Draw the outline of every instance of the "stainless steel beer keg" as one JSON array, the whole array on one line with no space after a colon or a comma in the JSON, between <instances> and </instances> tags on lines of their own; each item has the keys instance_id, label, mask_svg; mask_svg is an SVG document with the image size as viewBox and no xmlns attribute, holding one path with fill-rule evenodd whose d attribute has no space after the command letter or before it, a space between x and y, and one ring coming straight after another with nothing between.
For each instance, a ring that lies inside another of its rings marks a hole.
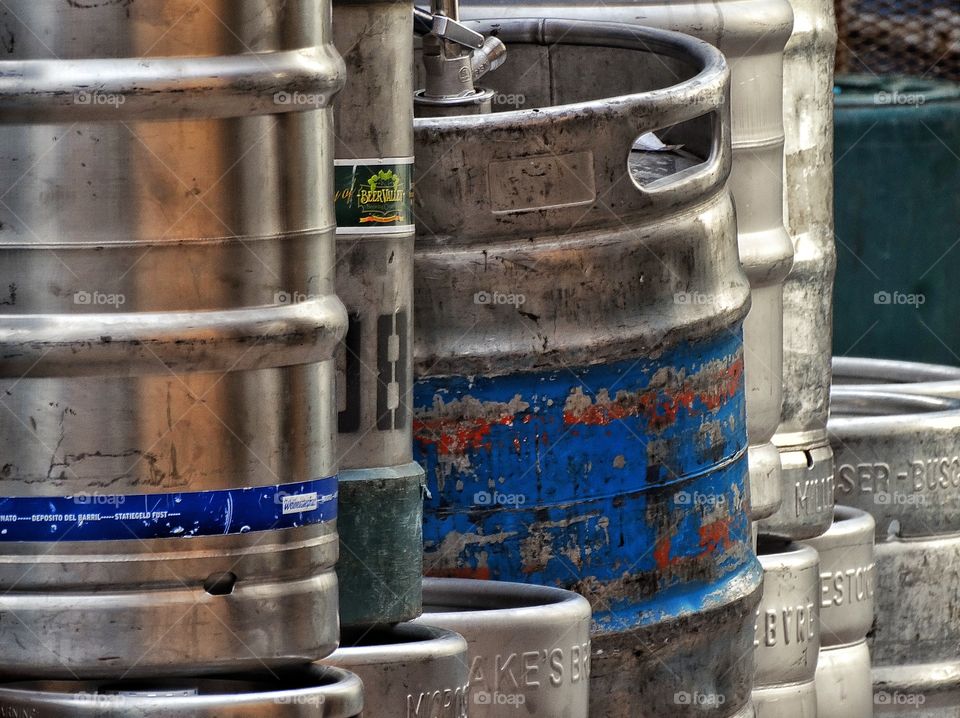
<instances>
[{"instance_id":1,"label":"stainless steel beer keg","mask_svg":"<svg viewBox=\"0 0 960 718\"><path fill-rule=\"evenodd\" d=\"M15 40L0 58L0 147L0 285L6 288L0 316L2 405L0 477L0 672L30 676L107 678L235 671L311 661L334 650L337 641L335 408L333 354L347 320L334 291L333 142L330 100L343 83L343 64L330 42L329 4L304 0L214 0L202 4L171 0L162 3L8 2L0 10L0 24Z\"/></svg>"},{"instance_id":2,"label":"stainless steel beer keg","mask_svg":"<svg viewBox=\"0 0 960 718\"><path fill-rule=\"evenodd\" d=\"M469 666L466 641L457 633L427 625L406 623L391 626L350 630L342 636L340 648L320 662L351 671L364 682L364 718L395 718L402 715L411 718L468 718L470 705Z\"/></svg>"},{"instance_id":3,"label":"stainless steel beer keg","mask_svg":"<svg viewBox=\"0 0 960 718\"><path fill-rule=\"evenodd\" d=\"M817 697L815 679L820 642L820 572L817 552L809 546L760 536L757 555L764 570L763 594L757 615L754 644L756 671L753 700L758 718L813 717L817 715Z\"/></svg>"},{"instance_id":4,"label":"stainless steel beer keg","mask_svg":"<svg viewBox=\"0 0 960 718\"><path fill-rule=\"evenodd\" d=\"M960 529L957 525L959 483L955 481L960 427L960 399L879 391L863 385L833 389L829 430L837 457L837 500L846 502L844 494L873 515L877 523L875 554L876 569L875 618L869 641L873 664L874 706L878 715L909 715L927 718L952 718L960 713L960 615L955 601L960 580ZM943 372L929 368L928 376ZM908 385L886 384L890 388Z\"/></svg>"},{"instance_id":5,"label":"stainless steel beer keg","mask_svg":"<svg viewBox=\"0 0 960 718\"><path fill-rule=\"evenodd\" d=\"M423 585L424 614L417 622L445 627L463 636L468 644L470 695L469 715L473 718L498 718L505 715L522 715L531 718L588 718L590 661L590 605L584 598L572 592L555 588L507 582L463 579L426 578Z\"/></svg>"},{"instance_id":6,"label":"stainless steel beer keg","mask_svg":"<svg viewBox=\"0 0 960 718\"><path fill-rule=\"evenodd\" d=\"M866 512L844 506L835 506L833 524L824 535L805 542L817 550L820 562L820 610L821 646L816 670L817 718L871 718L873 714L873 695L870 671L870 655L866 639L874 620L875 566L873 551L875 526L873 518Z\"/></svg>"},{"instance_id":7,"label":"stainless steel beer keg","mask_svg":"<svg viewBox=\"0 0 960 718\"><path fill-rule=\"evenodd\" d=\"M430 494L425 507L425 568L428 574L536 583L578 590L594 608L591 712L601 715L685 714L701 711L684 696L713 693L718 717L737 712L748 702L753 671L748 655L761 574L751 547L741 327L750 288L740 267L726 174L730 165L725 66L718 52L701 41L665 31L557 20L519 20L476 25L485 35L493 31L510 49L505 65L484 78L502 113L416 120L418 238L415 262L415 455L426 468ZM666 151L634 149L637 139L654 131ZM638 68L631 88L618 82L623 66ZM521 110L498 105L498 98L524 98Z\"/></svg>"},{"instance_id":8,"label":"stainless steel beer keg","mask_svg":"<svg viewBox=\"0 0 960 718\"><path fill-rule=\"evenodd\" d=\"M335 104L335 203L337 222L337 293L347 306L349 329L338 351L338 428L340 477L338 529L341 545L338 567L341 621L345 626L381 624L410 619L419 614L422 567L422 510L423 470L413 461L411 432L413 251L414 229L412 214L413 112L413 2L337 0L333 4L333 41L347 64L347 81Z\"/></svg>"},{"instance_id":9,"label":"stainless steel beer keg","mask_svg":"<svg viewBox=\"0 0 960 718\"><path fill-rule=\"evenodd\" d=\"M563 18L653 27L691 34L719 48L728 60L731 73L730 106L733 161L729 184L736 200L740 257L752 288L752 305L744 326L744 353L750 457L751 509L754 520L771 515L781 504L782 482L778 450L771 441L780 421L783 384L783 283L791 267L794 249L783 220L784 100L783 53L794 23L789 0L719 0L715 2L668 2L661 0L636 0L598 4L567 0L460 0L463 17L486 19L532 17ZM583 80L616 95L637 81L638 65L614 62L600 75L585 74ZM508 91L501 98L505 103L517 98ZM812 52L823 57L823 47L810 46ZM813 457L822 464L822 450Z\"/></svg>"},{"instance_id":10,"label":"stainless steel beer keg","mask_svg":"<svg viewBox=\"0 0 960 718\"><path fill-rule=\"evenodd\" d=\"M833 228L833 70L837 40L833 0L791 0L794 18L793 30L784 52L784 216L794 249L794 262L783 288L783 405L780 425L773 439L780 451L782 470L782 504L775 514L759 522L760 532L799 539L818 535L829 527L833 514L833 458L826 432L831 380L832 336L832 302L836 255Z\"/></svg>"}]
</instances>

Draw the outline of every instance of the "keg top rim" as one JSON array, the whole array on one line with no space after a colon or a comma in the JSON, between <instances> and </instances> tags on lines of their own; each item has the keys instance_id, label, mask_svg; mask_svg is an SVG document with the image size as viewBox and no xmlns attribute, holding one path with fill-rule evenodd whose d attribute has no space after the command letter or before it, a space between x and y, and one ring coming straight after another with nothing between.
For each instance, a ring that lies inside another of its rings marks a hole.
<instances>
[{"instance_id":1,"label":"keg top rim","mask_svg":"<svg viewBox=\"0 0 960 718\"><path fill-rule=\"evenodd\" d=\"M322 659L322 663L349 669L351 666L384 664L448 658L462 659L466 655L467 647L465 639L453 631L422 623L402 623L393 625L349 629L341 635L340 647L328 658Z\"/></svg>"},{"instance_id":2,"label":"keg top rim","mask_svg":"<svg viewBox=\"0 0 960 718\"><path fill-rule=\"evenodd\" d=\"M872 515L867 512L857 508L837 504L834 508L833 522L826 532L819 536L806 540L802 543L808 544L819 551L845 546L860 544L873 544L876 527L876 522Z\"/></svg>"},{"instance_id":3,"label":"keg top rim","mask_svg":"<svg viewBox=\"0 0 960 718\"><path fill-rule=\"evenodd\" d=\"M590 22L557 18L532 18L480 21L471 21L471 25L479 26L485 34L496 34L507 42L546 45L565 44L603 47L605 41L612 47L664 55L693 64L692 76L673 85L649 91L587 101L535 108L510 110L488 114L414 118L416 131L432 131L459 128L507 129L536 117L542 122L549 123L569 116L571 112L595 113L599 110L610 113L614 103L663 103L667 105L683 104L687 91L693 91L721 76L724 85L729 84L729 68L724 56L709 43L683 33L641 26L631 26L610 22ZM602 109L597 106L600 100L604 100Z\"/></svg>"},{"instance_id":4,"label":"keg top rim","mask_svg":"<svg viewBox=\"0 0 960 718\"><path fill-rule=\"evenodd\" d=\"M488 615L509 613L515 615L527 612L541 616L546 611L553 615L561 611L589 620L591 613L590 604L584 597L575 592L553 587L519 583L455 578L423 578L423 614L429 622L429 614L442 613L445 618L454 613L462 615Z\"/></svg>"},{"instance_id":5,"label":"keg top rim","mask_svg":"<svg viewBox=\"0 0 960 718\"><path fill-rule=\"evenodd\" d=\"M899 424L904 417L919 416L928 419L944 415L951 416L960 411L960 400L951 397L880 390L858 386L834 386L831 390L831 422L836 426L838 421L872 422L895 419Z\"/></svg>"},{"instance_id":6,"label":"keg top rim","mask_svg":"<svg viewBox=\"0 0 960 718\"><path fill-rule=\"evenodd\" d=\"M172 709L195 707L199 710L223 705L240 704L262 701L275 702L285 699L295 702L299 699L322 695L324 704L331 711L322 713L327 716L353 715L360 710L362 703L362 685L358 677L343 669L327 666L312 665L306 667L209 677L130 679L120 681L98 680L39 680L10 682L0 685L0 704L6 699L28 700L41 706L48 702L54 704L87 698L92 702L101 702L108 706L113 701L125 708L156 708L158 701Z\"/></svg>"}]
</instances>

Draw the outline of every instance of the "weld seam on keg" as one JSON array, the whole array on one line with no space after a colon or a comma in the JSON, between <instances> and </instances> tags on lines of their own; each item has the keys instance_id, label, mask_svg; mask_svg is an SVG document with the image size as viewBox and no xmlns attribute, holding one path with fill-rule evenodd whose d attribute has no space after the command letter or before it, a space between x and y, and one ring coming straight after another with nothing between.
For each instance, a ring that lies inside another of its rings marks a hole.
<instances>
[{"instance_id":1,"label":"weld seam on keg","mask_svg":"<svg viewBox=\"0 0 960 718\"><path fill-rule=\"evenodd\" d=\"M731 143L733 150L752 150L765 149L779 147L784 143L785 135L781 133L777 135L772 135L756 140L739 141L733 140Z\"/></svg>"},{"instance_id":2,"label":"weld seam on keg","mask_svg":"<svg viewBox=\"0 0 960 718\"><path fill-rule=\"evenodd\" d=\"M345 82L345 69L341 57L327 44L309 48L228 56L177 58L130 58L4 61L0 92L4 107L0 123L110 120L115 121L151 119L225 118L312 111L327 106ZM309 93L317 96L316 101L300 103L282 100L295 93ZM83 102L84 94L109 96L117 101L111 103Z\"/></svg>"},{"instance_id":3,"label":"weld seam on keg","mask_svg":"<svg viewBox=\"0 0 960 718\"><path fill-rule=\"evenodd\" d=\"M140 494L0 497L0 542L22 541L57 542L67 538L71 541L147 540L152 539L223 535L286 529L332 521L337 515L337 476L320 479L261 487L187 492Z\"/></svg>"}]
</instances>

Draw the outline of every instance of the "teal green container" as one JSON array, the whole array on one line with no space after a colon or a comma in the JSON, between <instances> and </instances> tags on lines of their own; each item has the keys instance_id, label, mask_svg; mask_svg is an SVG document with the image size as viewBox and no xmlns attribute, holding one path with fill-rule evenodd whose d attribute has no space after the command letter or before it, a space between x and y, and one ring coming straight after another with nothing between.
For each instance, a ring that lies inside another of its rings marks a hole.
<instances>
[{"instance_id":1,"label":"teal green container","mask_svg":"<svg viewBox=\"0 0 960 718\"><path fill-rule=\"evenodd\" d=\"M912 78L849 75L836 78L835 101L835 228L838 258L834 307L834 353L952 364L960 363L960 288L957 278L960 267L960 83Z\"/></svg>"}]
</instances>

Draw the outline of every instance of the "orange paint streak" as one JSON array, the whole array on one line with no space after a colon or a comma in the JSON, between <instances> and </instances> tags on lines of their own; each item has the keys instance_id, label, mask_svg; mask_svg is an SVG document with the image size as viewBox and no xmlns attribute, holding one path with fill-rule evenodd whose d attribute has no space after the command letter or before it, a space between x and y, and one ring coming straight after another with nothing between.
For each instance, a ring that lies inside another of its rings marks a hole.
<instances>
[{"instance_id":1,"label":"orange paint streak","mask_svg":"<svg viewBox=\"0 0 960 718\"><path fill-rule=\"evenodd\" d=\"M670 563L670 557L671 541L669 536L664 536L657 540L657 543L653 553L658 569L662 570L668 567Z\"/></svg>"},{"instance_id":2,"label":"orange paint streak","mask_svg":"<svg viewBox=\"0 0 960 718\"><path fill-rule=\"evenodd\" d=\"M513 426L514 416L503 416L492 420L481 418L467 419L459 421L451 420L415 420L413 428L416 439L424 444L436 444L438 453L442 455L462 454L483 447L490 448L486 440L494 425Z\"/></svg>"},{"instance_id":3,"label":"orange paint streak","mask_svg":"<svg viewBox=\"0 0 960 718\"><path fill-rule=\"evenodd\" d=\"M681 408L694 415L697 402L710 411L718 409L727 401L735 397L743 381L743 359L739 358L714 377L708 377L705 382L712 387L708 391L696 392L687 386L666 390L652 390L635 394L625 394L612 401L592 404L581 409L564 411L563 420L565 425L582 425L605 426L614 421L643 416L652 430L661 431L676 422Z\"/></svg>"},{"instance_id":4,"label":"orange paint streak","mask_svg":"<svg viewBox=\"0 0 960 718\"><path fill-rule=\"evenodd\" d=\"M702 525L699 530L700 536L700 546L710 553L717 551L721 546L725 549L730 548L730 519L722 519L711 523Z\"/></svg>"}]
</instances>

